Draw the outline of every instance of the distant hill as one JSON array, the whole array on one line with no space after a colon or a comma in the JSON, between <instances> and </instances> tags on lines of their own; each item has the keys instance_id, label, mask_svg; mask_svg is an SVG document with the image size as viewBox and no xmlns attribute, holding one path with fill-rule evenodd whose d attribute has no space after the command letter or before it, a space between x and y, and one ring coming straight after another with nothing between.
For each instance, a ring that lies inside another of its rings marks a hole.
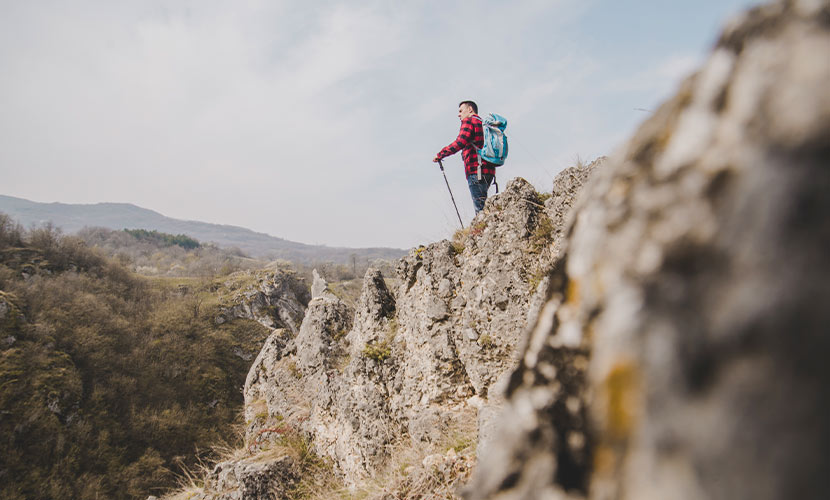
<instances>
[{"instance_id":1,"label":"distant hill","mask_svg":"<svg viewBox=\"0 0 830 500\"><path fill-rule=\"evenodd\" d=\"M302 244L260 233L241 227L175 219L163 215L157 212L130 204L116 203L83 204L41 203L14 197L0 195L0 211L10 216L26 227L51 222L67 233L73 233L85 227L102 227L116 230L127 229L138 229L155 230L176 235L184 234L203 242L209 242L225 248L236 247L252 257L287 260L305 264L324 261L340 263L350 263L353 255L362 261L378 259L397 259L405 254L406 250L390 248L349 248Z\"/></svg>"}]
</instances>

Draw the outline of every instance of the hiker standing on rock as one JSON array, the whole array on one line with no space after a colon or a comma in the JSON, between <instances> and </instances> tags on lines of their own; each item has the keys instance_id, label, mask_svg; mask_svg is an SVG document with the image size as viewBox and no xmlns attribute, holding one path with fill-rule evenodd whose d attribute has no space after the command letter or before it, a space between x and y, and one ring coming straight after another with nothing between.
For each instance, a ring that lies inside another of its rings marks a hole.
<instances>
[{"instance_id":1,"label":"hiker standing on rock","mask_svg":"<svg viewBox=\"0 0 830 500\"><path fill-rule=\"evenodd\" d=\"M460 133L454 142L442 149L435 157L433 162L437 162L442 159L461 151L465 168L465 172L476 213L482 210L487 197L488 190L495 176L495 165L480 159L476 149L481 149L484 144L484 139L481 119L478 115L478 108L476 103L472 101L464 101L459 104L458 116L461 121Z\"/></svg>"}]
</instances>

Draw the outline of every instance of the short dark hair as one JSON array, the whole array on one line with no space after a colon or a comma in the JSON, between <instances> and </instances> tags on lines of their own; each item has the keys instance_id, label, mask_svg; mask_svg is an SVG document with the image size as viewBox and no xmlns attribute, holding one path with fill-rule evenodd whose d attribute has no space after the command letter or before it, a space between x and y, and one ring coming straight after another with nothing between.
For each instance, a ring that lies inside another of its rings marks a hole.
<instances>
[{"instance_id":1,"label":"short dark hair","mask_svg":"<svg viewBox=\"0 0 830 500\"><path fill-rule=\"evenodd\" d=\"M478 108L477 104L473 101L469 100L466 100L459 103L459 107L462 105L469 105L473 110L475 114L478 114Z\"/></svg>"}]
</instances>

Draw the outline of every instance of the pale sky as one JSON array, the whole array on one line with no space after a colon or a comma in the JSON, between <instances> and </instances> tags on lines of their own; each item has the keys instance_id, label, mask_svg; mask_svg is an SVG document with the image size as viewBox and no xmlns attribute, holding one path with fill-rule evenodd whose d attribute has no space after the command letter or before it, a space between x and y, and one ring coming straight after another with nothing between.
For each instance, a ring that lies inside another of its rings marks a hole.
<instances>
[{"instance_id":1,"label":"pale sky","mask_svg":"<svg viewBox=\"0 0 830 500\"><path fill-rule=\"evenodd\" d=\"M52 1L0 0L0 193L41 202L88 203L129 202L175 218L236 225L299 242L353 247L386 246L405 248L450 237L458 224L443 178L431 158L458 134L457 103L475 99L482 115L495 111L508 119L509 159L497 173L502 186L518 175L549 192L554 175L577 160L612 153L682 80L705 59L725 21L757 0L686 0L358 1L90 0ZM443 162L465 224L474 213L459 154Z\"/></svg>"}]
</instances>

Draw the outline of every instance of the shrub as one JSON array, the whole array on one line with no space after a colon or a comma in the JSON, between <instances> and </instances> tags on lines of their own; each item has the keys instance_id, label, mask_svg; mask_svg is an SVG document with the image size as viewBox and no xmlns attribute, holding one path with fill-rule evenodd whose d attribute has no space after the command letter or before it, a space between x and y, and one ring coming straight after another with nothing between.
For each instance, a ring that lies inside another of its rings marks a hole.
<instances>
[{"instance_id":1,"label":"shrub","mask_svg":"<svg viewBox=\"0 0 830 500\"><path fill-rule=\"evenodd\" d=\"M530 237L528 251L532 253L539 253L553 241L553 224L551 219L541 210L536 217L536 223Z\"/></svg>"},{"instance_id":2,"label":"shrub","mask_svg":"<svg viewBox=\"0 0 830 500\"><path fill-rule=\"evenodd\" d=\"M142 229L124 229L124 231L140 241L147 240L167 247L175 245L188 250L199 248L202 245L196 240L183 234L175 235L159 232L155 230L149 231Z\"/></svg>"},{"instance_id":3,"label":"shrub","mask_svg":"<svg viewBox=\"0 0 830 500\"><path fill-rule=\"evenodd\" d=\"M466 241L469 235L470 229L466 228L467 229L460 229L455 231L450 244L453 250L457 254L462 254L466 246Z\"/></svg>"},{"instance_id":4,"label":"shrub","mask_svg":"<svg viewBox=\"0 0 830 500\"><path fill-rule=\"evenodd\" d=\"M19 247L23 245L23 230L22 226L14 221L7 214L0 213L0 250L9 247Z\"/></svg>"},{"instance_id":5,"label":"shrub","mask_svg":"<svg viewBox=\"0 0 830 500\"><path fill-rule=\"evenodd\" d=\"M492 348L495 344L490 334L485 334L480 337L479 338L477 343L483 348L486 349Z\"/></svg>"},{"instance_id":6,"label":"shrub","mask_svg":"<svg viewBox=\"0 0 830 500\"><path fill-rule=\"evenodd\" d=\"M390 357L391 353L391 347L388 340L383 341L367 343L362 352L365 357L376 361L381 362Z\"/></svg>"}]
</instances>

